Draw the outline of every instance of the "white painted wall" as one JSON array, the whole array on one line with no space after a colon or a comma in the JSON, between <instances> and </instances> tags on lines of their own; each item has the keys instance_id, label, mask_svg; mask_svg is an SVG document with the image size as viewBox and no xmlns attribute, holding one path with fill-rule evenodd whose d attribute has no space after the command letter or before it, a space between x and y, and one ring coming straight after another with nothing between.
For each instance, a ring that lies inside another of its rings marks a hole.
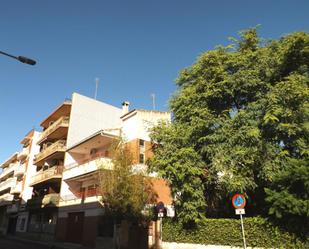
<instances>
[{"instance_id":1,"label":"white painted wall","mask_svg":"<svg viewBox=\"0 0 309 249\"><path fill-rule=\"evenodd\" d=\"M28 186L30 185L31 178L36 172L36 167L37 166L33 165L34 156L39 153L40 149L40 146L36 144L39 140L40 135L41 133L37 131L35 131L33 135L32 141L31 144L31 149L28 156L28 164L27 169L25 175L25 180L23 192L21 194L21 199L22 197L21 204L25 204L29 198L31 200L33 187Z\"/></svg>"},{"instance_id":2,"label":"white painted wall","mask_svg":"<svg viewBox=\"0 0 309 249\"><path fill-rule=\"evenodd\" d=\"M122 128L123 134L126 140L130 141L137 138L142 139L146 141L150 141L149 133L149 129L156 125L161 121L165 121L170 122L171 120L171 114L167 112L150 111L140 110L136 110L126 116L122 118Z\"/></svg>"},{"instance_id":3,"label":"white painted wall","mask_svg":"<svg viewBox=\"0 0 309 249\"><path fill-rule=\"evenodd\" d=\"M67 148L69 148L98 131L102 129L120 127L121 124L120 117L123 114L121 109L88 97L86 97L76 93L73 93L72 100L72 105L70 117L70 121L67 140Z\"/></svg>"}]
</instances>

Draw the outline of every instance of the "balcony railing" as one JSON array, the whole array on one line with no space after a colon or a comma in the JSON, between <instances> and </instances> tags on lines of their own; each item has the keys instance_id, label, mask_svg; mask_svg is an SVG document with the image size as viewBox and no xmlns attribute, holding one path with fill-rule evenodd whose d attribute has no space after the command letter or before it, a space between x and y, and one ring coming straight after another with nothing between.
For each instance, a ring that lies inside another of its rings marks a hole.
<instances>
[{"instance_id":1,"label":"balcony railing","mask_svg":"<svg viewBox=\"0 0 309 249\"><path fill-rule=\"evenodd\" d=\"M5 205L6 205L7 202L9 202L13 201L14 197L14 196L8 193L1 195L0 198L0 206Z\"/></svg>"},{"instance_id":2,"label":"balcony railing","mask_svg":"<svg viewBox=\"0 0 309 249\"><path fill-rule=\"evenodd\" d=\"M21 160L27 157L29 153L29 148L27 147L25 148L23 148L18 154L18 159Z\"/></svg>"},{"instance_id":3,"label":"balcony railing","mask_svg":"<svg viewBox=\"0 0 309 249\"><path fill-rule=\"evenodd\" d=\"M46 181L53 178L60 178L62 177L63 167L62 165L58 166L53 166L53 167L46 170L42 170L38 172L33 176L32 175L30 185L34 185L41 182Z\"/></svg>"},{"instance_id":4,"label":"balcony railing","mask_svg":"<svg viewBox=\"0 0 309 249\"><path fill-rule=\"evenodd\" d=\"M11 177L13 178L10 178L5 181L0 183L0 191L2 191L8 188L11 188L15 186L16 184L17 178L15 177Z\"/></svg>"},{"instance_id":5,"label":"balcony railing","mask_svg":"<svg viewBox=\"0 0 309 249\"><path fill-rule=\"evenodd\" d=\"M63 201L67 201L80 199L84 199L88 197L100 196L99 191L98 189L90 189L92 190L82 191L74 192L74 193L67 195L61 196L61 200Z\"/></svg>"},{"instance_id":6,"label":"balcony railing","mask_svg":"<svg viewBox=\"0 0 309 249\"><path fill-rule=\"evenodd\" d=\"M17 166L14 172L14 176L23 175L26 171L26 165L24 164L19 165L21 166Z\"/></svg>"},{"instance_id":7,"label":"balcony railing","mask_svg":"<svg viewBox=\"0 0 309 249\"><path fill-rule=\"evenodd\" d=\"M14 186L12 187L10 193L13 194L17 194L22 192L22 186L23 182L21 181L19 182Z\"/></svg>"},{"instance_id":8,"label":"balcony railing","mask_svg":"<svg viewBox=\"0 0 309 249\"><path fill-rule=\"evenodd\" d=\"M47 147L35 156L35 159L34 164L38 163L40 161L48 156L49 156L54 153L59 151L60 152L64 152L66 149L66 141L64 140L58 140L58 141L54 143Z\"/></svg>"},{"instance_id":9,"label":"balcony railing","mask_svg":"<svg viewBox=\"0 0 309 249\"><path fill-rule=\"evenodd\" d=\"M112 167L112 162L111 158L105 157L104 158L105 153L98 153L96 154L91 156L91 158L87 158L78 162L73 163L65 166L63 177L64 180L68 179L88 173L97 171L101 166L106 168L107 169L111 169Z\"/></svg>"},{"instance_id":10,"label":"balcony railing","mask_svg":"<svg viewBox=\"0 0 309 249\"><path fill-rule=\"evenodd\" d=\"M13 203L15 204L8 205L7 208L7 213L14 213L18 212L19 208L19 204L17 203Z\"/></svg>"},{"instance_id":11,"label":"balcony railing","mask_svg":"<svg viewBox=\"0 0 309 249\"><path fill-rule=\"evenodd\" d=\"M61 117L51 125L44 131L42 133L40 137L39 142L41 141L52 133L60 127L68 127L69 125L69 117L64 116L62 117Z\"/></svg>"},{"instance_id":12,"label":"balcony railing","mask_svg":"<svg viewBox=\"0 0 309 249\"><path fill-rule=\"evenodd\" d=\"M33 198L28 200L27 203L27 207L33 209L47 207L56 207L59 205L59 201L60 197L59 193L51 193L53 194L48 194L44 196L38 197L33 197Z\"/></svg>"},{"instance_id":13,"label":"balcony railing","mask_svg":"<svg viewBox=\"0 0 309 249\"><path fill-rule=\"evenodd\" d=\"M6 176L15 170L19 165L19 163L13 163L8 166L10 167L6 167L2 172L0 175L0 179Z\"/></svg>"}]
</instances>

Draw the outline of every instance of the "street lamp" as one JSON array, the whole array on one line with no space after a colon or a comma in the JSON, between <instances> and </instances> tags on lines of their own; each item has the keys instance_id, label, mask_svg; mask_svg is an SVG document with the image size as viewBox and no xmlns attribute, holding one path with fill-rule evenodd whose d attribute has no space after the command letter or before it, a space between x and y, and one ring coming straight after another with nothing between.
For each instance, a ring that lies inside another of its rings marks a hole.
<instances>
[{"instance_id":1,"label":"street lamp","mask_svg":"<svg viewBox=\"0 0 309 249\"><path fill-rule=\"evenodd\" d=\"M36 63L36 61L26 57L22 56L17 56L17 57L6 53L1 51L0 50L0 54L2 54L9 57L13 58L23 63L31 65L35 65Z\"/></svg>"}]
</instances>

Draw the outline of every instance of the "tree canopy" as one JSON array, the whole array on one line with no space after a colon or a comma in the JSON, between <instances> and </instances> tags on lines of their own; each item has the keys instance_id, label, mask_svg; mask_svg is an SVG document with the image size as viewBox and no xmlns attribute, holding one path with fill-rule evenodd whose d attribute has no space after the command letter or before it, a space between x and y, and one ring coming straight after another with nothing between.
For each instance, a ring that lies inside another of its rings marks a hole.
<instances>
[{"instance_id":1,"label":"tree canopy","mask_svg":"<svg viewBox=\"0 0 309 249\"><path fill-rule=\"evenodd\" d=\"M289 163L309 158L309 102L309 35L304 32L291 33L277 40L264 41L258 36L256 28L240 32L240 39L233 38L229 46L219 46L215 49L202 54L193 65L181 71L176 83L178 89L170 101L170 108L173 114L173 122L169 124L163 123L152 130L152 138L157 144L151 164L151 168L170 181L175 200L177 217L185 223L198 221L205 216L229 216L233 210L230 205L230 197L236 192L245 194L248 199L248 214L266 214L274 203L270 197L266 203L265 187L272 188L267 193L269 197L278 191L273 185L274 181L278 181L280 173L288 167ZM303 170L308 171L308 164L303 164Z\"/></svg>"}]
</instances>

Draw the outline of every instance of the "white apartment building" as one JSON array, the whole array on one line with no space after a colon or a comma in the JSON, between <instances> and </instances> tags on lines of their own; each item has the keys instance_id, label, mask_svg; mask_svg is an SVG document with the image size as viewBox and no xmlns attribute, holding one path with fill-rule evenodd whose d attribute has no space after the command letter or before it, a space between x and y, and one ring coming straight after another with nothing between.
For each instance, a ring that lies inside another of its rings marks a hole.
<instances>
[{"instance_id":1,"label":"white apartment building","mask_svg":"<svg viewBox=\"0 0 309 249\"><path fill-rule=\"evenodd\" d=\"M23 150L14 154L0 166L4 169L0 175L0 229L3 228L3 233L12 233L34 239L66 241L81 244L92 247L101 246L113 240L113 233L110 220L104 218L104 208L100 202L100 194L97 190L98 183L96 178L98 166L103 163L107 165L111 160L109 152L109 147L114 140L123 137L131 148L136 168L145 168L145 161L152 156L149 129L161 121L171 121L170 113L165 112L141 110L137 109L129 112L129 103L124 101L122 109L78 94L73 92L72 100L66 100L50 113L46 117L41 123L42 133L32 131L22 140ZM172 201L169 188L164 180L153 178L154 190L158 193L158 201L162 201L167 205L171 205Z\"/></svg>"},{"instance_id":2,"label":"white apartment building","mask_svg":"<svg viewBox=\"0 0 309 249\"><path fill-rule=\"evenodd\" d=\"M33 163L34 154L38 153L38 147L36 144L39 134L38 132L31 130L23 139L21 143L23 147L21 151L15 153L4 162L0 166L2 170L0 177L0 233L6 234L6 233L25 232L27 227L28 215L26 211L26 201L32 197L32 189L29 185L30 178L31 178L35 171L35 167Z\"/></svg>"},{"instance_id":3,"label":"white apartment building","mask_svg":"<svg viewBox=\"0 0 309 249\"><path fill-rule=\"evenodd\" d=\"M80 243L86 246L99 246L103 247L113 243L113 225L112 221L104 218L104 209L100 200L100 195L98 188L97 172L100 165L104 164L108 168L112 168L109 150L113 141L121 136L126 140L133 154L135 165L139 168L145 168L145 162L152 154L149 133L149 129L161 121L170 121L170 113L164 112L140 110L135 110L129 111L129 103L124 101L122 109L116 108L94 100L77 95L73 96L73 100L82 102L84 106L78 106L78 110L74 110L72 105L72 114L77 111L79 115L71 116L70 122L70 126L67 139L67 149L65 157L63 175L61 187L58 220L56 235L57 240ZM169 189L166 183L160 179L153 180L155 190L158 194L158 201L162 201L170 206L172 202ZM88 125L89 119L88 108L96 110L96 113L91 113L99 121L95 126L92 122L90 130Z\"/></svg>"}]
</instances>

